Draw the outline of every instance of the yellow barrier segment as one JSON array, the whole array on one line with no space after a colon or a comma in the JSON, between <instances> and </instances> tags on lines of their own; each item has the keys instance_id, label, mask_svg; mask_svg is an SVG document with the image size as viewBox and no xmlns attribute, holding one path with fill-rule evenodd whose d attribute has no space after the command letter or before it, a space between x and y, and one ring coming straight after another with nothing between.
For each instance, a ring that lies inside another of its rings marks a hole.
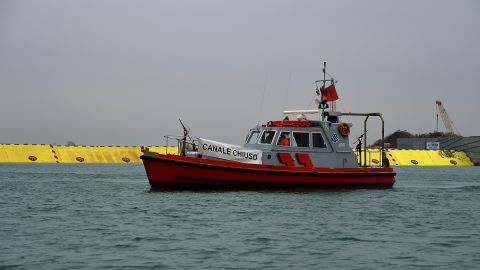
<instances>
[{"instance_id":1,"label":"yellow barrier segment","mask_svg":"<svg viewBox=\"0 0 480 270\"><path fill-rule=\"evenodd\" d=\"M158 153L163 154L170 154L177 155L179 154L178 147L174 146L167 146L169 147L163 146L146 146L146 149L147 147L149 151Z\"/></svg>"},{"instance_id":2,"label":"yellow barrier segment","mask_svg":"<svg viewBox=\"0 0 480 270\"><path fill-rule=\"evenodd\" d=\"M368 149L367 154L367 166L376 166L380 165L381 161L381 151L378 149ZM359 162L361 161L363 166L364 163L364 155L363 151L361 157L359 157L357 152L355 152L356 155Z\"/></svg>"},{"instance_id":3,"label":"yellow barrier segment","mask_svg":"<svg viewBox=\"0 0 480 270\"><path fill-rule=\"evenodd\" d=\"M0 162L12 162L19 163L17 162L36 163L53 163L57 162L57 161L50 145L46 144L0 144Z\"/></svg>"},{"instance_id":4,"label":"yellow barrier segment","mask_svg":"<svg viewBox=\"0 0 480 270\"><path fill-rule=\"evenodd\" d=\"M142 155L141 146L72 146L52 145L40 144L42 145L30 144L0 144L0 162L9 162L54 163L141 163L140 155ZM178 154L178 147L151 146L147 146L150 151L165 154Z\"/></svg>"},{"instance_id":5,"label":"yellow barrier segment","mask_svg":"<svg viewBox=\"0 0 480 270\"><path fill-rule=\"evenodd\" d=\"M140 157L142 154L140 146L53 146L54 150L58 153L59 161L62 163L141 163ZM148 149L153 152L174 154L178 154L178 150L177 147L151 146L147 146Z\"/></svg>"},{"instance_id":6,"label":"yellow barrier segment","mask_svg":"<svg viewBox=\"0 0 480 270\"><path fill-rule=\"evenodd\" d=\"M474 166L473 162L470 159L465 152L448 150L410 150L388 149L386 152L386 156L389 161L391 166ZM381 157L379 149L368 149L367 154L367 165L371 166L374 165L378 165ZM363 154L362 159L363 161Z\"/></svg>"},{"instance_id":7,"label":"yellow barrier segment","mask_svg":"<svg viewBox=\"0 0 480 270\"><path fill-rule=\"evenodd\" d=\"M400 159L400 155L396 152L398 151L396 150L389 149L386 153L386 157L387 157L391 166L397 166L414 165L410 163L403 164L402 159Z\"/></svg>"},{"instance_id":8,"label":"yellow barrier segment","mask_svg":"<svg viewBox=\"0 0 480 270\"><path fill-rule=\"evenodd\" d=\"M436 166L436 164L430 157L427 152L431 150L393 150L397 159L400 164L398 165L413 166Z\"/></svg>"},{"instance_id":9,"label":"yellow barrier segment","mask_svg":"<svg viewBox=\"0 0 480 270\"><path fill-rule=\"evenodd\" d=\"M141 163L140 157L142 154L139 146L53 146L53 147L57 154L61 163Z\"/></svg>"},{"instance_id":10,"label":"yellow barrier segment","mask_svg":"<svg viewBox=\"0 0 480 270\"><path fill-rule=\"evenodd\" d=\"M445 150L430 150L428 153L433 161L439 166L474 166L473 162L470 159L466 154L466 153L461 151Z\"/></svg>"}]
</instances>

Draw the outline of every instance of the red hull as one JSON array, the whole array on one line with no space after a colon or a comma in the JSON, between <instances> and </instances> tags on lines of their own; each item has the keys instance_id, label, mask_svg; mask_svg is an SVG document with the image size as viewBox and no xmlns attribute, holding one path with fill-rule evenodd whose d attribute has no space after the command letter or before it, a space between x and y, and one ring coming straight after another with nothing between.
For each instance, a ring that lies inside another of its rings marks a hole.
<instances>
[{"instance_id":1,"label":"red hull","mask_svg":"<svg viewBox=\"0 0 480 270\"><path fill-rule=\"evenodd\" d=\"M155 156L147 155L141 157L143 161L151 187L155 189L212 189L219 188L242 189L273 189L296 188L391 188L395 181L393 169L384 167L374 168L317 168L309 169L301 167L293 167L269 165L258 165L216 160L212 160L181 156L156 154Z\"/></svg>"}]
</instances>

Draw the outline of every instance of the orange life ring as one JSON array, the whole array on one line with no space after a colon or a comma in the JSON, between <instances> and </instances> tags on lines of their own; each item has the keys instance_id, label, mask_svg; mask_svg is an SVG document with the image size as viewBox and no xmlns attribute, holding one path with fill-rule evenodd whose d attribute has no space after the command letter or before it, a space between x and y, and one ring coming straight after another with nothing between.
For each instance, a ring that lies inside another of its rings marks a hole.
<instances>
[{"instance_id":1,"label":"orange life ring","mask_svg":"<svg viewBox=\"0 0 480 270\"><path fill-rule=\"evenodd\" d=\"M340 123L338 126L338 130L339 134L343 137L345 137L349 136L350 132L350 128L348 124L346 123Z\"/></svg>"}]
</instances>

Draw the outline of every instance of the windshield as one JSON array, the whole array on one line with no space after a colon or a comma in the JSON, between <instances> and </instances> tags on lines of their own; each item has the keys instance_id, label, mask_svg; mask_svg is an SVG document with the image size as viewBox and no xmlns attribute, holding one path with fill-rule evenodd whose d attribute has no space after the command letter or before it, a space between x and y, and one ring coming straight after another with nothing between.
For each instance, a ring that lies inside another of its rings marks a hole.
<instances>
[{"instance_id":1,"label":"windshield","mask_svg":"<svg viewBox=\"0 0 480 270\"><path fill-rule=\"evenodd\" d=\"M261 144L271 144L275 135L275 131L264 131L260 141Z\"/></svg>"},{"instance_id":2,"label":"windshield","mask_svg":"<svg viewBox=\"0 0 480 270\"><path fill-rule=\"evenodd\" d=\"M246 144L255 144L258 140L260 133L260 131L259 130L256 130L252 131L249 135L247 139Z\"/></svg>"}]
</instances>

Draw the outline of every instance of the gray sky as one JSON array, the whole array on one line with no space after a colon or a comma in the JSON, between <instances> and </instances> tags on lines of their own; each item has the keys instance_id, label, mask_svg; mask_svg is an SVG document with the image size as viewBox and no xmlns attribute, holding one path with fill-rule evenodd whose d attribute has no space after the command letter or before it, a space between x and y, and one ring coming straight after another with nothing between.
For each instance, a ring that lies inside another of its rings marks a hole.
<instances>
[{"instance_id":1,"label":"gray sky","mask_svg":"<svg viewBox=\"0 0 480 270\"><path fill-rule=\"evenodd\" d=\"M247 130L259 122L281 118L283 109L313 109L314 81L321 78L322 62L327 61L327 71L338 80L337 88L340 98L338 109L342 111L379 111L384 113L387 134L399 129L417 133L433 131L435 127L435 100L442 100L455 125L464 136L480 135L479 115L480 85L480 1L277 1L96 1L38 1L0 0L0 143L64 143L70 139L78 144L107 145L131 145L162 144L164 134L180 134L179 117L191 128L191 134L241 145ZM354 121L353 136L361 134L360 121Z\"/></svg>"}]
</instances>

